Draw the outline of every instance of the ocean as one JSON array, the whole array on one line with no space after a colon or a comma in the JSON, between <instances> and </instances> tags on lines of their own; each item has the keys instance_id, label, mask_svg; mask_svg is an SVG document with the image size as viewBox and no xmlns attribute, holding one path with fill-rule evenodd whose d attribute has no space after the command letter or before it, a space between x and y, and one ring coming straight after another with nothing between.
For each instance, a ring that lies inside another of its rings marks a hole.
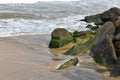
<instances>
[{"instance_id":1,"label":"ocean","mask_svg":"<svg viewBox=\"0 0 120 80\"><path fill-rule=\"evenodd\" d=\"M18 4L0 4L0 37L9 36L19 35L24 34L49 34L56 28L65 28L70 31L72 31L76 30L81 31L86 30L85 25L89 24L79 20L83 19L87 15L93 15L98 13L102 13L104 11L109 9L113 7L120 7L119 2L120 4L120 0L80 0L78 1L69 1L65 2L60 1L48 2L39 2L33 3L27 4L29 3L23 4L24 3Z\"/></svg>"}]
</instances>

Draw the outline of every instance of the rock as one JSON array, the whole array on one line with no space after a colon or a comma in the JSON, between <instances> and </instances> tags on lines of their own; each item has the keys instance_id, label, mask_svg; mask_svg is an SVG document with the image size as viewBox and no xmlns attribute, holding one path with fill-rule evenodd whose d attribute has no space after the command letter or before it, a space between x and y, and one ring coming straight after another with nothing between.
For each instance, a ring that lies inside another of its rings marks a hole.
<instances>
[{"instance_id":1,"label":"rock","mask_svg":"<svg viewBox=\"0 0 120 80\"><path fill-rule=\"evenodd\" d=\"M91 30L95 31L100 27L98 26L93 26L89 24L85 27Z\"/></svg>"},{"instance_id":2,"label":"rock","mask_svg":"<svg viewBox=\"0 0 120 80\"><path fill-rule=\"evenodd\" d=\"M75 55L73 56L80 54L84 54L88 52L94 44L93 41L94 35L92 34L88 34L83 37L78 38L77 41L73 47L64 53L62 54L69 55Z\"/></svg>"},{"instance_id":3,"label":"rock","mask_svg":"<svg viewBox=\"0 0 120 80\"><path fill-rule=\"evenodd\" d=\"M58 28L54 30L51 35L51 40L49 46L49 48L59 48L65 45L66 44L67 44L72 41L73 41L72 33L71 35L66 29L62 28Z\"/></svg>"},{"instance_id":4,"label":"rock","mask_svg":"<svg viewBox=\"0 0 120 80\"><path fill-rule=\"evenodd\" d=\"M94 35L94 32L90 31L91 30L87 30L85 31L79 31L81 32L75 31L73 33L74 38L75 37L79 37L87 35Z\"/></svg>"},{"instance_id":5,"label":"rock","mask_svg":"<svg viewBox=\"0 0 120 80\"><path fill-rule=\"evenodd\" d=\"M112 67L116 65L117 59L116 53L114 47L114 46L111 39L108 35L105 35L101 37L97 44L93 47L92 51L94 60L99 64L110 67Z\"/></svg>"},{"instance_id":6,"label":"rock","mask_svg":"<svg viewBox=\"0 0 120 80\"><path fill-rule=\"evenodd\" d=\"M113 23L109 21L107 22L98 29L98 31L96 31L95 39L94 40L95 44L92 50L92 53L93 57L97 63L102 64L100 65L111 66L114 65L112 66L116 65L117 55L116 57L116 52L114 46L112 42L112 40L114 36L113 35L115 31L115 28Z\"/></svg>"},{"instance_id":7,"label":"rock","mask_svg":"<svg viewBox=\"0 0 120 80\"><path fill-rule=\"evenodd\" d=\"M85 21L89 23L94 22L95 22L96 25L102 24L102 22L101 17L100 19L101 14L97 14L95 15L87 16L85 17Z\"/></svg>"},{"instance_id":8,"label":"rock","mask_svg":"<svg viewBox=\"0 0 120 80\"><path fill-rule=\"evenodd\" d=\"M112 72L110 76L112 77L116 77L120 76L120 66L116 66Z\"/></svg>"},{"instance_id":9,"label":"rock","mask_svg":"<svg viewBox=\"0 0 120 80\"><path fill-rule=\"evenodd\" d=\"M114 7L106 11L101 14L101 18L103 22L112 21L114 21L119 15L120 17L120 9L116 7Z\"/></svg>"},{"instance_id":10,"label":"rock","mask_svg":"<svg viewBox=\"0 0 120 80\"><path fill-rule=\"evenodd\" d=\"M120 33L116 35L115 38L116 40L120 40Z\"/></svg>"},{"instance_id":11,"label":"rock","mask_svg":"<svg viewBox=\"0 0 120 80\"><path fill-rule=\"evenodd\" d=\"M116 28L115 31L114 35L116 36L116 35L120 33L120 17L118 17L114 20L114 24Z\"/></svg>"},{"instance_id":12,"label":"rock","mask_svg":"<svg viewBox=\"0 0 120 80\"><path fill-rule=\"evenodd\" d=\"M113 21L115 26L116 27L120 27L120 16L116 17L117 18Z\"/></svg>"},{"instance_id":13,"label":"rock","mask_svg":"<svg viewBox=\"0 0 120 80\"><path fill-rule=\"evenodd\" d=\"M59 70L61 70L67 68L71 66L76 66L79 62L78 58L71 58L73 59L68 59L64 61L62 62L64 63L62 63L58 65L57 65L56 69Z\"/></svg>"},{"instance_id":14,"label":"rock","mask_svg":"<svg viewBox=\"0 0 120 80\"><path fill-rule=\"evenodd\" d=\"M95 39L94 40L95 44L99 42L97 41L101 42L99 41L102 37L103 36L108 35L111 39L115 36L113 35L115 32L115 27L113 23L109 21L107 22L99 28L96 32Z\"/></svg>"},{"instance_id":15,"label":"rock","mask_svg":"<svg viewBox=\"0 0 120 80\"><path fill-rule=\"evenodd\" d=\"M113 40L114 47L116 52L117 57L120 57L120 40Z\"/></svg>"},{"instance_id":16,"label":"rock","mask_svg":"<svg viewBox=\"0 0 120 80\"><path fill-rule=\"evenodd\" d=\"M85 34L85 31L79 31L81 32L75 31L73 33L74 38L75 37L85 36L86 32Z\"/></svg>"}]
</instances>

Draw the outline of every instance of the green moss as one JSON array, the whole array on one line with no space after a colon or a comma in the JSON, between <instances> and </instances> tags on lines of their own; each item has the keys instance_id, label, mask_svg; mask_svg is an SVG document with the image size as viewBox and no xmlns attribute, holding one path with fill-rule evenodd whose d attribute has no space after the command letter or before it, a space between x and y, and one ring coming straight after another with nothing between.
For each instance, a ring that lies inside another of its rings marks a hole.
<instances>
[{"instance_id":1,"label":"green moss","mask_svg":"<svg viewBox=\"0 0 120 80\"><path fill-rule=\"evenodd\" d=\"M84 36L84 38L78 38L77 41L73 47L63 54L70 55L77 55L81 53L83 54L84 52L84 54L88 52L86 51L89 51L94 44L93 45L93 41L94 35L88 35Z\"/></svg>"},{"instance_id":2,"label":"green moss","mask_svg":"<svg viewBox=\"0 0 120 80\"><path fill-rule=\"evenodd\" d=\"M103 66L107 66L106 60L102 54L101 52L101 55L96 58L95 57L95 62Z\"/></svg>"},{"instance_id":3,"label":"green moss","mask_svg":"<svg viewBox=\"0 0 120 80\"><path fill-rule=\"evenodd\" d=\"M73 39L72 34L65 29L63 28L58 28L56 29L52 32L51 39L49 46L49 48L59 48L67 44L72 41L73 41Z\"/></svg>"},{"instance_id":4,"label":"green moss","mask_svg":"<svg viewBox=\"0 0 120 80\"><path fill-rule=\"evenodd\" d=\"M96 26L93 26L89 24L85 27L91 30L95 31L100 27Z\"/></svg>"}]
</instances>

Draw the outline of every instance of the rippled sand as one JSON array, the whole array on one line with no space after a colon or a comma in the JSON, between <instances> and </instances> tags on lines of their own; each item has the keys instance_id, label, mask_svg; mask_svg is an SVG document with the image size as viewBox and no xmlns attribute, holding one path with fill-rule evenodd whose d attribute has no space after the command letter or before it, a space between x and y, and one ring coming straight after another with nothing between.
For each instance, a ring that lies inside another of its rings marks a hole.
<instances>
[{"instance_id":1,"label":"rippled sand","mask_svg":"<svg viewBox=\"0 0 120 80\"><path fill-rule=\"evenodd\" d=\"M55 64L55 61L52 60L50 55L47 53L50 52L48 46L50 39L50 35L26 35L22 36L18 36L10 37L0 38L0 80L105 80L101 78L100 74L93 69L91 68L79 67L81 66L76 67L72 67L67 69L63 71L51 71L50 66L53 64ZM89 64L86 65L90 66ZM84 63L83 65L85 65Z\"/></svg>"}]
</instances>

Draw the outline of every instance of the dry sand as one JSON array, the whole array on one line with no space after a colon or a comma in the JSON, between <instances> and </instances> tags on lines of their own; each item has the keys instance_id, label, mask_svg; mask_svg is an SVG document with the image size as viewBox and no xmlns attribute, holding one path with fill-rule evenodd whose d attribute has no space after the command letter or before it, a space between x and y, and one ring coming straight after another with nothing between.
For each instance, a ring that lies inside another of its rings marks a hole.
<instances>
[{"instance_id":1,"label":"dry sand","mask_svg":"<svg viewBox=\"0 0 120 80\"><path fill-rule=\"evenodd\" d=\"M51 58L48 52L50 52L48 46L50 39L50 35L23 35L25 36L20 36L8 37L0 38L0 80L103 80L98 72L97 72L92 68L84 68L79 66L77 67L72 67L67 69L63 71L52 71L50 70L50 66L55 63ZM89 66L91 65L86 64Z\"/></svg>"}]
</instances>

